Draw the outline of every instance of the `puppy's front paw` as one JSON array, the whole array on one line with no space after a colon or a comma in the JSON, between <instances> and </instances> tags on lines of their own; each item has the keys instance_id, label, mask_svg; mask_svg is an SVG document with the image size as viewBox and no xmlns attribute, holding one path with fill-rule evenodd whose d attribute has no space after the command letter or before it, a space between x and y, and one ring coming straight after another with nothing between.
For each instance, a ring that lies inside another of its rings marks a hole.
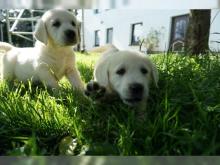
<instances>
[{"instance_id":1,"label":"puppy's front paw","mask_svg":"<svg viewBox=\"0 0 220 165\"><path fill-rule=\"evenodd\" d=\"M104 96L106 91L105 87L100 86L97 82L93 81L91 81L86 85L85 94L86 95L92 98L97 99L98 99Z\"/></svg>"}]
</instances>

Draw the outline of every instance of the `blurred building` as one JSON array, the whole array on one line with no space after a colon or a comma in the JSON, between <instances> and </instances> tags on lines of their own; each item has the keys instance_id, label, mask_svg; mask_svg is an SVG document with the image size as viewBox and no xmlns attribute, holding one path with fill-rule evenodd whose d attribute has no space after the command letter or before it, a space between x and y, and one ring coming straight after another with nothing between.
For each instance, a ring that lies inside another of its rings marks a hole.
<instances>
[{"instance_id":1,"label":"blurred building","mask_svg":"<svg viewBox=\"0 0 220 165\"><path fill-rule=\"evenodd\" d=\"M140 44L142 44L141 49L142 51L146 51L147 49L151 49L154 51L165 51L169 49L176 50L181 50L184 45L184 42L189 15L189 10L187 9L173 10L175 9L138 9L132 8L134 9L88 9L84 10L84 27L85 49L90 50L96 47L111 43L115 45L121 49L140 49ZM210 38L209 41L211 49L215 51L220 51L220 9L212 9L211 20ZM153 47L148 47L153 43ZM112 5L115 6L114 2Z\"/></svg>"}]
</instances>

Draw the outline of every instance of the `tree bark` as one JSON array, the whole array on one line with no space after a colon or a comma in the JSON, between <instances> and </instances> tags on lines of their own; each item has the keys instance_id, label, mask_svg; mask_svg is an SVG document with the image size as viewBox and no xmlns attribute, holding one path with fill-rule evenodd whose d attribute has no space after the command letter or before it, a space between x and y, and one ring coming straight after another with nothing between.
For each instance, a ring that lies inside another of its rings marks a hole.
<instances>
[{"instance_id":1,"label":"tree bark","mask_svg":"<svg viewBox=\"0 0 220 165\"><path fill-rule=\"evenodd\" d=\"M207 9L205 10L191 10L190 12L189 19L189 23L186 34L185 47L185 52L188 54L193 55L197 55L206 53L209 49L209 42L210 24L211 14L211 10Z\"/></svg>"}]
</instances>

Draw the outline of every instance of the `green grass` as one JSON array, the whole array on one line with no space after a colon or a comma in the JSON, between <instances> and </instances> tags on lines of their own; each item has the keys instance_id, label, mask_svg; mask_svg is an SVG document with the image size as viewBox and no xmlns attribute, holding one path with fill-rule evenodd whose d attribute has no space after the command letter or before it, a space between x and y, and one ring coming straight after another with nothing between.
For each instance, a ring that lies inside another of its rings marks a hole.
<instances>
[{"instance_id":1,"label":"green grass","mask_svg":"<svg viewBox=\"0 0 220 165\"><path fill-rule=\"evenodd\" d=\"M110 103L98 103L86 98L77 91L73 91L68 83L64 80L62 80L60 93L55 95L51 92L41 87L34 87L27 85L16 83L8 83L4 82L0 83L0 155L55 155L64 154L69 148L69 154L78 155L171 155L215 155L220 154L220 63L219 55L208 55L194 58L178 55L156 55L151 57L157 65L160 75L159 88L152 86L150 92L147 109L147 120L140 126L135 119L134 110L118 101ZM86 82L92 79L93 66L99 55L87 55L77 54L77 63L83 79Z\"/></svg>"}]
</instances>

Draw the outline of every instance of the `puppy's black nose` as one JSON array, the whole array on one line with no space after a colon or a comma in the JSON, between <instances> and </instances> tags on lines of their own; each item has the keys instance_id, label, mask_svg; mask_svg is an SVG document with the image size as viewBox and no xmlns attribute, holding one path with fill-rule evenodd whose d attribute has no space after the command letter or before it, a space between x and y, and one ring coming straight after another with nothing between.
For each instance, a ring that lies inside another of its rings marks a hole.
<instances>
[{"instance_id":1,"label":"puppy's black nose","mask_svg":"<svg viewBox=\"0 0 220 165\"><path fill-rule=\"evenodd\" d=\"M75 32L72 30L66 30L65 33L66 38L71 39L73 39L75 35Z\"/></svg>"},{"instance_id":2,"label":"puppy's black nose","mask_svg":"<svg viewBox=\"0 0 220 165\"><path fill-rule=\"evenodd\" d=\"M129 85L129 89L130 91L133 96L141 96L143 92L144 88L142 84L138 83L134 83Z\"/></svg>"}]
</instances>

